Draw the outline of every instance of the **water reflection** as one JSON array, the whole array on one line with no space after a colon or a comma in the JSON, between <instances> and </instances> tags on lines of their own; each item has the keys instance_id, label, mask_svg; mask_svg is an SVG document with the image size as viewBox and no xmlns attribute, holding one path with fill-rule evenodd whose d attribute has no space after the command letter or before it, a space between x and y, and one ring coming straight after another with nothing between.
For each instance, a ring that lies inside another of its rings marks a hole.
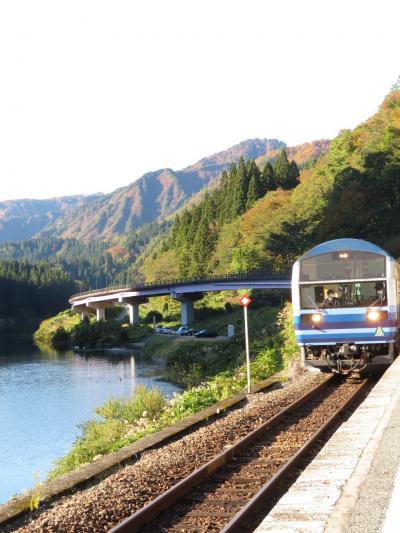
<instances>
[{"instance_id":1,"label":"water reflection","mask_svg":"<svg viewBox=\"0 0 400 533\"><path fill-rule=\"evenodd\" d=\"M129 397L137 385L156 386L169 396L177 389L174 385L157 380L161 372L160 364L143 360L131 353L95 354L80 355L71 351L60 353L50 350L40 351L27 340L15 339L0 339L0 418L2 430L0 434L0 503L5 501L14 494L33 485L33 472L39 471L42 479L46 477L53 461L66 453L79 433L78 425L91 418L95 408L103 403L109 397Z\"/></svg>"}]
</instances>

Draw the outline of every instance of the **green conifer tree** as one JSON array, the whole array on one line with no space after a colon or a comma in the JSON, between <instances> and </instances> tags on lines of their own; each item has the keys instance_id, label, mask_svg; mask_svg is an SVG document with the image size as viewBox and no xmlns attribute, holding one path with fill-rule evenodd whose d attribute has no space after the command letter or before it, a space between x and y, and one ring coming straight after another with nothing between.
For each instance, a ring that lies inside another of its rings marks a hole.
<instances>
[{"instance_id":1,"label":"green conifer tree","mask_svg":"<svg viewBox=\"0 0 400 533\"><path fill-rule=\"evenodd\" d=\"M299 181L299 173L297 165L294 161L290 162L287 157L286 152L283 148L278 157L274 163L273 168L275 176L275 180L278 187L281 187L286 190L292 189L298 185Z\"/></svg>"},{"instance_id":2,"label":"green conifer tree","mask_svg":"<svg viewBox=\"0 0 400 533\"><path fill-rule=\"evenodd\" d=\"M290 171L290 166L285 149L282 149L278 157L274 162L273 167L275 179L277 186L287 190L287 185L289 177Z\"/></svg>"},{"instance_id":3,"label":"green conifer tree","mask_svg":"<svg viewBox=\"0 0 400 533\"><path fill-rule=\"evenodd\" d=\"M231 220L245 211L248 188L248 175L246 165L243 157L241 157L238 164L237 173L232 186L233 191L231 203L230 218Z\"/></svg>"},{"instance_id":4,"label":"green conifer tree","mask_svg":"<svg viewBox=\"0 0 400 533\"><path fill-rule=\"evenodd\" d=\"M261 175L260 171L254 160L252 160L249 164L248 174L249 176L249 189L250 187L250 182L252 177L254 177L255 184L256 198L257 199L258 199L263 196L262 190Z\"/></svg>"},{"instance_id":5,"label":"green conifer tree","mask_svg":"<svg viewBox=\"0 0 400 533\"><path fill-rule=\"evenodd\" d=\"M258 189L257 191L256 179L254 175L252 175L250 179L246 204L246 210L249 210L254 204L258 198L259 196Z\"/></svg>"},{"instance_id":6,"label":"green conifer tree","mask_svg":"<svg viewBox=\"0 0 400 533\"><path fill-rule=\"evenodd\" d=\"M262 172L261 179L261 184L262 195L264 196L268 191L272 191L277 189L273 167L269 161L266 161Z\"/></svg>"},{"instance_id":7,"label":"green conifer tree","mask_svg":"<svg viewBox=\"0 0 400 533\"><path fill-rule=\"evenodd\" d=\"M295 161L293 159L290 163L290 167L288 184L290 189L295 188L300 182L299 178L300 174L298 167Z\"/></svg>"}]
</instances>

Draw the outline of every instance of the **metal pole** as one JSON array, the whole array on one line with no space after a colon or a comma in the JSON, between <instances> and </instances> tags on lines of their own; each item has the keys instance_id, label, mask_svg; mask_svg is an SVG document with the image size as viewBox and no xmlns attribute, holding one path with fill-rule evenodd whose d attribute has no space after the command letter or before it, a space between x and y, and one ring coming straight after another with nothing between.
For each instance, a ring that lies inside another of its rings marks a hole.
<instances>
[{"instance_id":1,"label":"metal pole","mask_svg":"<svg viewBox=\"0 0 400 533\"><path fill-rule=\"evenodd\" d=\"M250 364L249 344L248 331L247 309L247 306L244 306L244 310L245 332L245 341L246 357L247 379L247 393L251 395L251 385Z\"/></svg>"}]
</instances>

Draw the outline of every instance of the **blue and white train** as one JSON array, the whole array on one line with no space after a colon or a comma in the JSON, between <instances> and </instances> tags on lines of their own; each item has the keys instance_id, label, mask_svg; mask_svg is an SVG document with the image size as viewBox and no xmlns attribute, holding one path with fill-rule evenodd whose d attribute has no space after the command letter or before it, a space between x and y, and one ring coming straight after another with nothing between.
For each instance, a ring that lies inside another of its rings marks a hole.
<instances>
[{"instance_id":1,"label":"blue and white train","mask_svg":"<svg viewBox=\"0 0 400 533\"><path fill-rule=\"evenodd\" d=\"M303 365L343 374L389 365L397 355L399 335L399 289L400 271L399 266L389 254L379 247L363 240L347 238L329 241L312 248L294 263L292 277L292 294L295 335L301 351Z\"/></svg>"}]
</instances>

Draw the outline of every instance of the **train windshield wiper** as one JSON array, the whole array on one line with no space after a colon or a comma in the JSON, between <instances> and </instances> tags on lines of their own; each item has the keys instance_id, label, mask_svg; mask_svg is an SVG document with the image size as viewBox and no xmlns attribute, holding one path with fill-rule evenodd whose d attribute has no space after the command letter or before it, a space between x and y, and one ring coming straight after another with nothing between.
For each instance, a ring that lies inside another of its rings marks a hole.
<instances>
[{"instance_id":1,"label":"train windshield wiper","mask_svg":"<svg viewBox=\"0 0 400 533\"><path fill-rule=\"evenodd\" d=\"M308 300L314 307L316 311L321 312L321 311L325 312L323 308L319 308L314 300L310 295L308 298Z\"/></svg>"}]
</instances>

